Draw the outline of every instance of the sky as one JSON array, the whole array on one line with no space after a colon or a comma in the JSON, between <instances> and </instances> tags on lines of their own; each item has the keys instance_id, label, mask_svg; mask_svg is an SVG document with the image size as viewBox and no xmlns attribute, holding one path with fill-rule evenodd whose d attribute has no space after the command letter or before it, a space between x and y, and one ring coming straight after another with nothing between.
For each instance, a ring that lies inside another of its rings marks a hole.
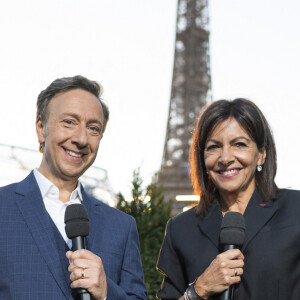
<instances>
[{"instance_id":1,"label":"sky","mask_svg":"<svg viewBox=\"0 0 300 300\"><path fill-rule=\"evenodd\" d=\"M38 149L35 127L36 100L39 93L57 78L79 74L100 82L104 89L103 99L109 105L111 116L104 137L101 142L95 165L107 169L109 178L114 191L129 195L133 170L139 168L145 184L149 183L161 164L169 104L173 66L177 1L173 0L42 0L1 0L0 5L0 36L1 40L0 55L0 143L34 149ZM210 0L209 4L210 20L210 50L213 100L245 97L254 101L266 116L272 128L278 152L278 172L276 181L279 186L300 189L299 155L300 151L299 125L300 93L298 81L300 77L300 17L300 2L296 0Z\"/></svg>"}]
</instances>

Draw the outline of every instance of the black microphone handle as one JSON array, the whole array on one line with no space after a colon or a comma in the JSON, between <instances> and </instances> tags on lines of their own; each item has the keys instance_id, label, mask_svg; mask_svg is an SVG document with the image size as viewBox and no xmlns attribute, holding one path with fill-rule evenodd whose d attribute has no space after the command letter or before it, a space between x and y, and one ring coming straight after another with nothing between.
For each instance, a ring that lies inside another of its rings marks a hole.
<instances>
[{"instance_id":1,"label":"black microphone handle","mask_svg":"<svg viewBox=\"0 0 300 300\"><path fill-rule=\"evenodd\" d=\"M223 249L223 253L224 252L228 250L234 249L238 249L238 247L234 245L224 245Z\"/></svg>"},{"instance_id":2,"label":"black microphone handle","mask_svg":"<svg viewBox=\"0 0 300 300\"><path fill-rule=\"evenodd\" d=\"M77 293L76 300L92 300L91 295L85 290L87 289L77 289Z\"/></svg>"},{"instance_id":3,"label":"black microphone handle","mask_svg":"<svg viewBox=\"0 0 300 300\"><path fill-rule=\"evenodd\" d=\"M81 236L76 237L72 238L72 251L74 251L82 249L87 249L86 242L86 238ZM78 288L77 291L77 295L76 300L90 300L92 299L91 296L86 289Z\"/></svg>"},{"instance_id":4,"label":"black microphone handle","mask_svg":"<svg viewBox=\"0 0 300 300\"><path fill-rule=\"evenodd\" d=\"M230 287L220 294L220 295L219 299L222 300L231 300L233 299L234 285L231 285ZM239 248L234 245L224 245L224 252L231 249L234 249Z\"/></svg>"},{"instance_id":5,"label":"black microphone handle","mask_svg":"<svg viewBox=\"0 0 300 300\"><path fill-rule=\"evenodd\" d=\"M82 249L87 249L86 242L86 238L82 236L78 236L73 238L72 239L72 251L74 251Z\"/></svg>"}]
</instances>

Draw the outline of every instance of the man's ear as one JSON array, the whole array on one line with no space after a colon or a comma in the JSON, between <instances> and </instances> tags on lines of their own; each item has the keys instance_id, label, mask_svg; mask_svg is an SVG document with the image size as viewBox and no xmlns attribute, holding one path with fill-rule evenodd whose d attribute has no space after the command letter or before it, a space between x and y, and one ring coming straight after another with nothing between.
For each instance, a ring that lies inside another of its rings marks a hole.
<instances>
[{"instance_id":1,"label":"man's ear","mask_svg":"<svg viewBox=\"0 0 300 300\"><path fill-rule=\"evenodd\" d=\"M42 145L44 144L45 140L45 133L46 127L45 129L45 124L42 120L42 118L40 114L37 118L36 123L36 131L38 139L38 141L40 145L40 152L42 152Z\"/></svg>"},{"instance_id":2,"label":"man's ear","mask_svg":"<svg viewBox=\"0 0 300 300\"><path fill-rule=\"evenodd\" d=\"M263 165L265 161L266 157L266 152L265 148L261 148L259 151L259 154L258 165Z\"/></svg>"}]
</instances>

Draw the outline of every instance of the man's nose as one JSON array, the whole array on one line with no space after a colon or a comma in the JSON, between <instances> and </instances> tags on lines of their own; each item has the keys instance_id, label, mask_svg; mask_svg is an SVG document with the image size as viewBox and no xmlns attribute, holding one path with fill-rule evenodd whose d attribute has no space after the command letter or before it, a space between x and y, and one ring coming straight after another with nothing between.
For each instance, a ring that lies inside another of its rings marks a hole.
<instances>
[{"instance_id":1,"label":"man's nose","mask_svg":"<svg viewBox=\"0 0 300 300\"><path fill-rule=\"evenodd\" d=\"M88 135L87 128L84 126L78 126L75 131L72 137L72 142L77 144L80 147L85 147L87 145L88 141Z\"/></svg>"}]
</instances>

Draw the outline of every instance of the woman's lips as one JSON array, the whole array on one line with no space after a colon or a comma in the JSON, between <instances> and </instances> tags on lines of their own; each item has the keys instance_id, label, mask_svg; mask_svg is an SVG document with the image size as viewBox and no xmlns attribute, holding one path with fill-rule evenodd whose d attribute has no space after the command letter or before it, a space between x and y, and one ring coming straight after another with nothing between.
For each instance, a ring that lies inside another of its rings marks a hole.
<instances>
[{"instance_id":1,"label":"woman's lips","mask_svg":"<svg viewBox=\"0 0 300 300\"><path fill-rule=\"evenodd\" d=\"M220 176L228 178L231 177L238 175L241 169L235 168L230 168L232 169L220 170L218 172Z\"/></svg>"}]
</instances>

